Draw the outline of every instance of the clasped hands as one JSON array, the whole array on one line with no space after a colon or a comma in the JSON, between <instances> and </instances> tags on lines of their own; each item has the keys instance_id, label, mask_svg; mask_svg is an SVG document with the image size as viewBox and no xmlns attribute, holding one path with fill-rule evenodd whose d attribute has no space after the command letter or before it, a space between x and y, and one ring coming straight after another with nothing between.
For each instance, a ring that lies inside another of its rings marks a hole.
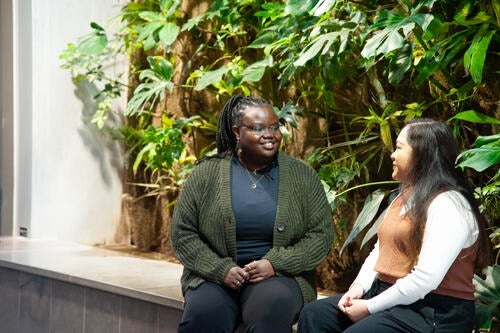
<instances>
[{"instance_id":1,"label":"clasped hands","mask_svg":"<svg viewBox=\"0 0 500 333\"><path fill-rule=\"evenodd\" d=\"M362 299L363 293L364 292L362 287L354 283L345 294L340 298L338 305L340 309L351 321L356 322L370 315L366 304L366 300Z\"/></svg>"},{"instance_id":2,"label":"clasped hands","mask_svg":"<svg viewBox=\"0 0 500 333\"><path fill-rule=\"evenodd\" d=\"M264 280L275 275L274 269L271 263L266 259L259 259L261 260L253 261L243 267L236 266L231 268L226 275L224 279L224 285L229 288L234 290L238 290L246 283L256 283Z\"/></svg>"}]
</instances>

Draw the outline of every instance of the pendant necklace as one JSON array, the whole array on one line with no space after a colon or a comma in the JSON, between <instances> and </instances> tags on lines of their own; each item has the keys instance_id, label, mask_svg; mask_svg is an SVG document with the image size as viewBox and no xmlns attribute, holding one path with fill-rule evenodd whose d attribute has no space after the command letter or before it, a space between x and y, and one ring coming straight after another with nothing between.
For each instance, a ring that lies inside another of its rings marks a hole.
<instances>
[{"instance_id":1,"label":"pendant necklace","mask_svg":"<svg viewBox=\"0 0 500 333\"><path fill-rule=\"evenodd\" d=\"M248 177L250 180L252 184L251 186L253 190L257 188L257 184L265 175L266 174L262 174L256 181L250 174L250 173L246 167L244 167ZM255 171L252 173L256 174L256 171Z\"/></svg>"}]
</instances>

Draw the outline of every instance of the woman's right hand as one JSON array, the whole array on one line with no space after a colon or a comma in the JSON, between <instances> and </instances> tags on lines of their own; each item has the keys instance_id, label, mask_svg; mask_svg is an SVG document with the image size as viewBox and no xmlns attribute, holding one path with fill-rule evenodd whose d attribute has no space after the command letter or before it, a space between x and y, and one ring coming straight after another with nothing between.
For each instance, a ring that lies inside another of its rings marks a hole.
<instances>
[{"instance_id":1,"label":"woman's right hand","mask_svg":"<svg viewBox=\"0 0 500 333\"><path fill-rule=\"evenodd\" d=\"M357 284L353 284L349 289L341 298L339 301L338 305L341 311L345 313L346 313L346 308L347 308L352 305L351 300L354 299L360 299L363 295L364 291L362 287L361 286Z\"/></svg>"},{"instance_id":2,"label":"woman's right hand","mask_svg":"<svg viewBox=\"0 0 500 333\"><path fill-rule=\"evenodd\" d=\"M224 279L224 285L229 288L234 290L238 290L248 281L249 277L249 275L243 268L235 266L230 269L226 275Z\"/></svg>"}]
</instances>

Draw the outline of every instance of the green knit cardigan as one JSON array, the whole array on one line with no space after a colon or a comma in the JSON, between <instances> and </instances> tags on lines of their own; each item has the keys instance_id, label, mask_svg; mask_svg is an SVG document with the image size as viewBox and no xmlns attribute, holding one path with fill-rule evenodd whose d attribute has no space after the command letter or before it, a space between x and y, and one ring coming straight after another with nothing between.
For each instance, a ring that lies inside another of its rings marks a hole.
<instances>
[{"instance_id":1,"label":"green knit cardigan","mask_svg":"<svg viewBox=\"0 0 500 333\"><path fill-rule=\"evenodd\" d=\"M174 209L171 230L171 240L176 255L184 267L181 282L183 294L189 288L195 288L205 281L210 281L221 284L230 268L236 266L236 245L235 218L232 210L231 199L230 173L231 155L221 159L213 158L205 160L196 166L184 185ZM315 269L327 255L332 245L333 237L332 216L323 187L315 170L304 162L279 151L278 160L279 170L278 203L275 221L272 247L264 257L272 264L277 275L294 277L301 290L304 304L316 299Z\"/></svg>"}]
</instances>

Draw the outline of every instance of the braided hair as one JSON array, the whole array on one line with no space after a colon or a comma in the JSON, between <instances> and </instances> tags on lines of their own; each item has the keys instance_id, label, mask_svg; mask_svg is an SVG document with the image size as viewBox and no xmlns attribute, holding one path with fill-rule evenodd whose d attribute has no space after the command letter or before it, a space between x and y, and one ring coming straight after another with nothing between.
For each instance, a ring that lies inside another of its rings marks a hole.
<instances>
[{"instance_id":1,"label":"braided hair","mask_svg":"<svg viewBox=\"0 0 500 333\"><path fill-rule=\"evenodd\" d=\"M217 156L220 157L235 153L238 148L238 142L232 130L232 126L240 124L240 123L244 115L244 110L249 107L253 106L270 105L270 103L261 98L251 96L247 97L240 95L233 95L224 106L218 118L218 129L216 134Z\"/></svg>"}]
</instances>

